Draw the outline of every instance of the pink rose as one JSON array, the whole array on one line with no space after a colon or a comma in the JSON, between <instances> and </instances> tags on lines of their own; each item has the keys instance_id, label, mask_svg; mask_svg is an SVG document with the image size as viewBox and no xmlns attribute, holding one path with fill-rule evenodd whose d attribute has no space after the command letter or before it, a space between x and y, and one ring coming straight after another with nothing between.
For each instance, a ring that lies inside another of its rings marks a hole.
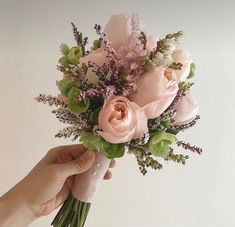
<instances>
[{"instance_id":1,"label":"pink rose","mask_svg":"<svg viewBox=\"0 0 235 227\"><path fill-rule=\"evenodd\" d=\"M181 101L177 104L176 109L176 114L174 118L175 122L174 124L183 124L188 122L194 119L198 113L199 111L199 106L197 102L193 97L190 91L187 91L185 96L182 97Z\"/></svg>"},{"instance_id":2,"label":"pink rose","mask_svg":"<svg viewBox=\"0 0 235 227\"><path fill-rule=\"evenodd\" d=\"M124 143L129 141L132 139L136 139L142 136L146 132L148 131L147 120L144 112L142 108L135 103L130 101L126 98L121 96L113 96L106 100L105 101L99 115L98 119L99 123L99 128L103 130L97 133L107 141L114 144L120 143Z\"/></svg>"},{"instance_id":3,"label":"pink rose","mask_svg":"<svg viewBox=\"0 0 235 227\"><path fill-rule=\"evenodd\" d=\"M177 49L173 51L172 57L173 61L177 63L181 63L183 64L183 68L182 66L181 70L175 70L176 77L178 81L182 81L186 80L190 72L190 66L192 62L192 61L188 52L183 49Z\"/></svg>"},{"instance_id":4,"label":"pink rose","mask_svg":"<svg viewBox=\"0 0 235 227\"><path fill-rule=\"evenodd\" d=\"M129 44L129 38L131 34L131 17L127 15L123 14L118 14L120 15L112 15L110 19L106 25L104 31L106 33L108 40L112 42L111 45L117 52L120 47L121 47L125 46ZM149 52L153 50L156 46L156 41L153 36L149 35L150 36L147 36L146 50Z\"/></svg>"},{"instance_id":5,"label":"pink rose","mask_svg":"<svg viewBox=\"0 0 235 227\"><path fill-rule=\"evenodd\" d=\"M151 35L150 34L147 38L146 49L149 53L150 52L154 50L155 47L156 49L156 43L157 43L155 38Z\"/></svg>"},{"instance_id":6,"label":"pink rose","mask_svg":"<svg viewBox=\"0 0 235 227\"><path fill-rule=\"evenodd\" d=\"M89 61L92 63L96 63L98 66L102 66L106 61L106 55L103 49L99 48L97 49L92 51L87 55L83 56L85 57L80 58L80 64L85 63L87 66ZM89 68L88 69L86 76L89 81L90 82L96 84L97 84L98 80L98 78L96 74Z\"/></svg>"},{"instance_id":7,"label":"pink rose","mask_svg":"<svg viewBox=\"0 0 235 227\"><path fill-rule=\"evenodd\" d=\"M112 15L110 19L106 25L104 31L106 33L108 40L112 42L112 47L116 50L122 46L127 44L128 42L128 38L130 34L129 18L127 15L121 14L119 15Z\"/></svg>"},{"instance_id":8,"label":"pink rose","mask_svg":"<svg viewBox=\"0 0 235 227\"><path fill-rule=\"evenodd\" d=\"M137 91L130 96L130 100L133 101L143 108L148 119L152 119L156 118L168 108L174 99L177 93L178 89L178 84L175 80L175 75L173 71L163 66L154 67L149 71L140 76L140 78L137 82Z\"/></svg>"}]
</instances>

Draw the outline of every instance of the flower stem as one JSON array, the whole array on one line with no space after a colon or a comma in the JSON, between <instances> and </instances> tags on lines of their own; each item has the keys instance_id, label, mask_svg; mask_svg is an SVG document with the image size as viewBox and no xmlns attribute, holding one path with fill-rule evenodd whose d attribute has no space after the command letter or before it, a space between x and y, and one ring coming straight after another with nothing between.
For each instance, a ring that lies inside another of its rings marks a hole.
<instances>
[{"instance_id":1,"label":"flower stem","mask_svg":"<svg viewBox=\"0 0 235 227\"><path fill-rule=\"evenodd\" d=\"M60 220L59 220L57 225L55 226L58 227L64 227L64 225L63 225L66 220L66 219L68 215L71 210L71 208L75 200L73 197L72 198L68 203L64 211Z\"/></svg>"},{"instance_id":2,"label":"flower stem","mask_svg":"<svg viewBox=\"0 0 235 227\"><path fill-rule=\"evenodd\" d=\"M89 203L84 202L76 200L72 195L70 195L61 208L53 221L51 225L52 225L55 227L84 227L85 223L91 204Z\"/></svg>"},{"instance_id":3,"label":"flower stem","mask_svg":"<svg viewBox=\"0 0 235 227\"><path fill-rule=\"evenodd\" d=\"M62 217L65 210L69 202L73 199L72 195L70 195L64 203L55 217L51 224L51 225L55 226L61 218Z\"/></svg>"}]
</instances>

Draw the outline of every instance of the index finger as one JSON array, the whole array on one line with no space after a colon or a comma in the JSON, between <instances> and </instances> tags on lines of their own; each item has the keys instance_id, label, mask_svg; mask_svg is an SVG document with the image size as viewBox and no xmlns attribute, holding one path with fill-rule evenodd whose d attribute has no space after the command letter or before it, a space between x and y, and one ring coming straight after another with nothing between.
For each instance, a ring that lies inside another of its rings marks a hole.
<instances>
[{"instance_id":1,"label":"index finger","mask_svg":"<svg viewBox=\"0 0 235 227\"><path fill-rule=\"evenodd\" d=\"M48 152L44 157L38 164L38 166L44 165L48 165L50 164L67 162L71 161L79 157L84 153L85 153L87 149L81 144L75 144L71 145L66 145L55 147L48 151Z\"/></svg>"}]
</instances>

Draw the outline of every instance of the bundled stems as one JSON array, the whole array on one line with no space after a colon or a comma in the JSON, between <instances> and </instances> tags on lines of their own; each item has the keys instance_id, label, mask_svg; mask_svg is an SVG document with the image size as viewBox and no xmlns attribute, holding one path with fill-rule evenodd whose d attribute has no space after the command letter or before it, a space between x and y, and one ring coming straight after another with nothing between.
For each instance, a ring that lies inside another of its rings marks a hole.
<instances>
[{"instance_id":1,"label":"bundled stems","mask_svg":"<svg viewBox=\"0 0 235 227\"><path fill-rule=\"evenodd\" d=\"M67 226L74 227L84 227L85 222L89 211L90 209L91 204L89 203L84 202L76 200L71 194L62 206L51 224L52 226L57 227L69 227Z\"/></svg>"}]
</instances>

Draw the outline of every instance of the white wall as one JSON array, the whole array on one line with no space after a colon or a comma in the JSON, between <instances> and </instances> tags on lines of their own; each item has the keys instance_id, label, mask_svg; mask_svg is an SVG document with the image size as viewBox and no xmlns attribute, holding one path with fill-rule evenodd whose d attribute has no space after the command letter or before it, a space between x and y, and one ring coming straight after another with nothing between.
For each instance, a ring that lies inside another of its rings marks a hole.
<instances>
[{"instance_id":1,"label":"white wall","mask_svg":"<svg viewBox=\"0 0 235 227\"><path fill-rule=\"evenodd\" d=\"M118 162L112 181L106 182L98 193L88 219L87 226L91 227L150 226L183 226L187 227L196 226L235 226L235 149L234 137L235 119L235 99L234 95L235 79L234 69L235 63L235 1L192 1L121 0L123 1L60 0L56 1L37 0L0 0L0 194L4 193L25 175L46 152L49 148L62 144L69 144L70 141L56 139L52 136L64 125L59 124L50 112L51 108L36 103L33 99L36 95L42 92L56 94L55 81L62 76L56 69L57 60L59 56L58 46L63 42L73 44L70 21L77 23L82 30L93 39L95 34L92 26L96 23L104 25L111 14L132 12L140 14L148 31L158 37L170 32L181 30L187 32L186 46L191 53L197 65L196 85L192 90L200 103L202 119L198 126L185 133L182 137L186 140L204 147L204 153L201 157L192 154L187 166L183 167L172 164L166 165L162 171L152 173L143 178L139 173L134 157L128 155ZM49 216L42 218L30 226L39 227L48 226L56 212Z\"/></svg>"}]
</instances>

